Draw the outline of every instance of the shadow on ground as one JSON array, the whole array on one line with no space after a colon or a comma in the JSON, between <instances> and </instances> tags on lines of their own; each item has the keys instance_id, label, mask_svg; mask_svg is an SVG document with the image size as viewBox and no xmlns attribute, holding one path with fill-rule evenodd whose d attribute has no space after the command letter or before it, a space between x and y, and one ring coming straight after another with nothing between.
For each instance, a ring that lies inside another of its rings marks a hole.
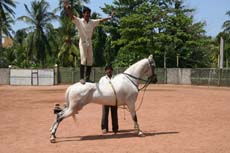
<instances>
[{"instance_id":1,"label":"shadow on ground","mask_svg":"<svg viewBox=\"0 0 230 153\"><path fill-rule=\"evenodd\" d=\"M107 134L91 135L85 136L81 136L63 137L57 137L56 142L58 143L62 142L75 141L90 141L94 140L111 139L120 139L124 138L141 137L139 136L138 136L136 131L134 130L121 130L116 134L110 132ZM179 132L175 131L170 131L158 132L154 131L154 132L149 131L147 132L148 131L144 132L144 137L154 136L163 135L179 134Z\"/></svg>"}]
</instances>

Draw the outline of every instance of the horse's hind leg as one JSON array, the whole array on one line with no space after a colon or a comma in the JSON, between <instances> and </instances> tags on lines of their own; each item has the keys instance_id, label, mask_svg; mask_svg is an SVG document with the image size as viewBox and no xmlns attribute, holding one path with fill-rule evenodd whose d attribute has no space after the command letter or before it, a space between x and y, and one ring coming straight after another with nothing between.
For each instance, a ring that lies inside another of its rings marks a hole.
<instances>
[{"instance_id":1,"label":"horse's hind leg","mask_svg":"<svg viewBox=\"0 0 230 153\"><path fill-rule=\"evenodd\" d=\"M56 120L54 122L51 127L50 132L51 136L50 134L50 142L53 143L55 142L56 137L55 133L56 135L56 131L58 127L58 126L63 119L62 120L58 114L57 115Z\"/></svg>"},{"instance_id":2,"label":"horse's hind leg","mask_svg":"<svg viewBox=\"0 0 230 153\"><path fill-rule=\"evenodd\" d=\"M56 136L55 136L57 129L59 125L63 119L68 117L72 115L73 114L73 110L71 109L65 109L63 113L60 113L60 116L58 113L56 120L53 125L51 129L51 132L50 141L52 143L56 142L55 141Z\"/></svg>"},{"instance_id":3,"label":"horse's hind leg","mask_svg":"<svg viewBox=\"0 0 230 153\"><path fill-rule=\"evenodd\" d=\"M56 118L53 123L50 129L50 133L52 134L52 131L56 128L58 127L54 127L58 125L56 124L59 124L61 122L60 118L63 114L65 112L63 109L63 111L58 113L57 115L56 113ZM59 122L59 120L60 120L60 121ZM54 132L53 131L53 133L54 133ZM56 133L56 132L55 131L55 133ZM55 135L54 134L54 136L55 136Z\"/></svg>"},{"instance_id":4,"label":"horse's hind leg","mask_svg":"<svg viewBox=\"0 0 230 153\"><path fill-rule=\"evenodd\" d=\"M56 113L56 118L52 124L51 128L50 129L50 133L54 127L54 125L55 125L57 121L59 116L61 116L64 112L64 110L62 110L62 111L57 114Z\"/></svg>"}]
</instances>

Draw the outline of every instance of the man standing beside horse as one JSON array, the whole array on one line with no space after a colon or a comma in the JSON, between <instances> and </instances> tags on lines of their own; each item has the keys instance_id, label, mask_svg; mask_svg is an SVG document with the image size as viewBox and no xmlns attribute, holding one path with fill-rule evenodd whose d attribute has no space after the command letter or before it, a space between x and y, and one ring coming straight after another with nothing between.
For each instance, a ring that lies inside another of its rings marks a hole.
<instances>
[{"instance_id":1,"label":"man standing beside horse","mask_svg":"<svg viewBox=\"0 0 230 153\"><path fill-rule=\"evenodd\" d=\"M111 112L112 124L112 129L115 134L118 132L118 123L117 104L115 106L105 105L102 106L102 118L101 125L102 133L105 134L108 132L108 124L109 108ZM99 84L111 84L111 86L114 86L111 83L111 80L113 76L113 69L111 64L108 64L105 68L106 75L102 77L99 81Z\"/></svg>"},{"instance_id":2,"label":"man standing beside horse","mask_svg":"<svg viewBox=\"0 0 230 153\"><path fill-rule=\"evenodd\" d=\"M112 18L114 14L113 11L110 17L99 19L90 19L91 11L91 9L87 7L84 7L83 10L83 18L79 18L79 17L73 15L71 11L69 2L66 0L64 2L64 6L67 13L70 18L75 25L78 30L79 35L80 39L79 41L80 57L81 62L80 65L80 82L83 84L85 84L85 80L86 82L90 82L90 76L91 70L93 63L93 59L92 40L93 31L96 26L100 23L108 20ZM86 75L84 78L85 72L85 65L86 67Z\"/></svg>"}]
</instances>

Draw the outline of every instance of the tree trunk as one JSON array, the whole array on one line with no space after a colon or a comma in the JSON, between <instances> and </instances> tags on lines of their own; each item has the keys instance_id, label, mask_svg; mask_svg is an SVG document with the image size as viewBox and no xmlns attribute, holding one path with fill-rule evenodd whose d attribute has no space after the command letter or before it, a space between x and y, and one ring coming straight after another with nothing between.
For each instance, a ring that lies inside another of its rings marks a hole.
<instances>
[{"instance_id":1,"label":"tree trunk","mask_svg":"<svg viewBox=\"0 0 230 153\"><path fill-rule=\"evenodd\" d=\"M0 26L0 57L2 57L2 30Z\"/></svg>"}]
</instances>

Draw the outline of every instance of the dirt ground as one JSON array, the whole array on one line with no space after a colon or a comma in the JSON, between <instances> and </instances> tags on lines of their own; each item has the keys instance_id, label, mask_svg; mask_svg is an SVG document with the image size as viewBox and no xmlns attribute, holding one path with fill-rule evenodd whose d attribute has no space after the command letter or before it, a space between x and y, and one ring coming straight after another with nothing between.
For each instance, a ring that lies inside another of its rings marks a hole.
<instances>
[{"instance_id":1,"label":"dirt ground","mask_svg":"<svg viewBox=\"0 0 230 153\"><path fill-rule=\"evenodd\" d=\"M44 86L40 87L34 86L0 86L0 153L83 153L179 153L230 153L230 88L190 86L162 85L153 85L149 86L145 94L142 106L137 113L140 126L146 137L139 137L133 130L133 124L129 112L119 108L119 133L115 135L111 132L105 135L101 133L100 125L101 119L101 106L96 104L90 104L83 108L77 116L77 123L74 123L73 118L68 118L61 123L57 132L57 143L52 144L49 140L49 129L55 117L52 110L55 103L64 104L64 95L67 85L53 86ZM143 92L140 92L139 100L137 102L137 107L140 103L140 98Z\"/></svg>"}]
</instances>

